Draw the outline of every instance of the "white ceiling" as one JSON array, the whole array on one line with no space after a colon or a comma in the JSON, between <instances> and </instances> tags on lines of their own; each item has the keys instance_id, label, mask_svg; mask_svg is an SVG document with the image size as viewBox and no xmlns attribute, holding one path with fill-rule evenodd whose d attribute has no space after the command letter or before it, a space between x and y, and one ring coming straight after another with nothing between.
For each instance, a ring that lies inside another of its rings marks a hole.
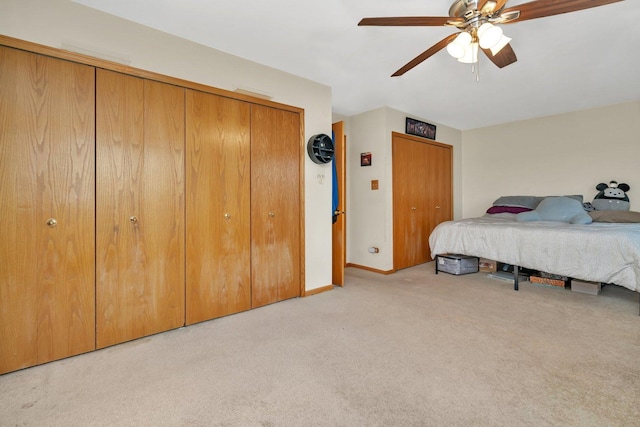
<instances>
[{"instance_id":1,"label":"white ceiling","mask_svg":"<svg viewBox=\"0 0 640 427\"><path fill-rule=\"evenodd\" d=\"M443 50L401 77L389 77L395 71L432 45L456 30L449 27L357 27L362 17L395 16L446 16L453 0L73 0L80 3L165 32L330 86L332 91L334 113L350 116L384 105L461 130L636 100L640 99L640 1L630 0L577 12L504 25L504 33L513 39L511 44L518 58L517 62L500 70L483 56L479 65L480 82L476 81L470 65L457 62ZM511 0L506 7L512 7L527 1Z\"/></svg>"}]
</instances>

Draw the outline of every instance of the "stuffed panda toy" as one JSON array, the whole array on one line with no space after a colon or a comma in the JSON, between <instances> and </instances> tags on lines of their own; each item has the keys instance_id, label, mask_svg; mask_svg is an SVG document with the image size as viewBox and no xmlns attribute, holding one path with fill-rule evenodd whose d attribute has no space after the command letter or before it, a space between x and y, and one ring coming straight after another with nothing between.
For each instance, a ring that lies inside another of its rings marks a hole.
<instances>
[{"instance_id":1,"label":"stuffed panda toy","mask_svg":"<svg viewBox=\"0 0 640 427\"><path fill-rule=\"evenodd\" d=\"M618 183L615 181L610 181L610 184L600 183L595 187L599 191L592 202L592 206L597 210L629 210L630 206L629 199L626 192L630 190L630 185L623 183Z\"/></svg>"}]
</instances>

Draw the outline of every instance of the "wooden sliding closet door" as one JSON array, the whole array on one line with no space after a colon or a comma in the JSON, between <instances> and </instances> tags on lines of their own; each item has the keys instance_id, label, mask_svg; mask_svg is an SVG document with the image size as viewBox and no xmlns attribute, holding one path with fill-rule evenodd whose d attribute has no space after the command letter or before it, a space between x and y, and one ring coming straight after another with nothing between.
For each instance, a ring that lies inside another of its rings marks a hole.
<instances>
[{"instance_id":1,"label":"wooden sliding closet door","mask_svg":"<svg viewBox=\"0 0 640 427\"><path fill-rule=\"evenodd\" d=\"M95 296L94 291L94 68L0 46L0 374L85 352L94 349Z\"/></svg>"},{"instance_id":2,"label":"wooden sliding closet door","mask_svg":"<svg viewBox=\"0 0 640 427\"><path fill-rule=\"evenodd\" d=\"M433 230L439 223L452 219L452 147L441 143L394 132L392 138L393 196L394 269L398 270L420 264L431 260L428 238Z\"/></svg>"},{"instance_id":3,"label":"wooden sliding closet door","mask_svg":"<svg viewBox=\"0 0 640 427\"><path fill-rule=\"evenodd\" d=\"M96 342L100 348L184 325L184 89L166 84L99 69L97 73L97 157L96 274L97 333Z\"/></svg>"},{"instance_id":4,"label":"wooden sliding closet door","mask_svg":"<svg viewBox=\"0 0 640 427\"><path fill-rule=\"evenodd\" d=\"M438 145L428 144L427 163L427 181L429 188L427 200L427 206L429 214L426 232L428 237L436 226L442 222L453 219L452 205L453 207L452 196L453 192L452 185L452 151L451 147ZM429 248L429 256L428 260L431 260Z\"/></svg>"},{"instance_id":5,"label":"wooden sliding closet door","mask_svg":"<svg viewBox=\"0 0 640 427\"><path fill-rule=\"evenodd\" d=\"M427 206L427 171L428 167L425 163L427 156L428 145L406 138L394 135L392 142L393 174L394 256L394 269L402 269L428 261Z\"/></svg>"},{"instance_id":6,"label":"wooden sliding closet door","mask_svg":"<svg viewBox=\"0 0 640 427\"><path fill-rule=\"evenodd\" d=\"M248 103L201 92L186 90L187 163L187 205L186 209L187 231L186 323L190 324L246 310L251 308L250 240L250 107Z\"/></svg>"},{"instance_id":7,"label":"wooden sliding closet door","mask_svg":"<svg viewBox=\"0 0 640 427\"><path fill-rule=\"evenodd\" d=\"M300 239L300 179L301 121L300 114L259 105L251 105L251 213L252 307L257 307L300 295L301 274L300 263L301 256Z\"/></svg>"}]
</instances>

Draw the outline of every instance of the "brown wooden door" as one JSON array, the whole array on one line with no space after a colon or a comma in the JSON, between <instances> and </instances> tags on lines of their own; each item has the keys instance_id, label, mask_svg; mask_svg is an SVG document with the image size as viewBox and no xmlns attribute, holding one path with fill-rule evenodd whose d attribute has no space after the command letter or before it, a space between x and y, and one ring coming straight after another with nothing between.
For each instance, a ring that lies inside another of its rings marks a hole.
<instances>
[{"instance_id":1,"label":"brown wooden door","mask_svg":"<svg viewBox=\"0 0 640 427\"><path fill-rule=\"evenodd\" d=\"M94 92L95 72L94 68L0 46L0 236L0 374L7 372L89 351L95 348L94 227Z\"/></svg>"},{"instance_id":2,"label":"brown wooden door","mask_svg":"<svg viewBox=\"0 0 640 427\"><path fill-rule=\"evenodd\" d=\"M427 161L429 165L428 171L427 182L429 183L428 202L426 209L428 213L428 222L426 232L428 237L435 227L443 221L447 221L452 219L452 148L448 146L428 144ZM429 260L431 259L429 250Z\"/></svg>"},{"instance_id":3,"label":"brown wooden door","mask_svg":"<svg viewBox=\"0 0 640 427\"><path fill-rule=\"evenodd\" d=\"M427 225L427 195L428 191L426 158L428 145L410 138L394 134L392 138L393 216L393 225L394 269L400 269L426 262L428 258L428 235L425 236Z\"/></svg>"},{"instance_id":4,"label":"brown wooden door","mask_svg":"<svg viewBox=\"0 0 640 427\"><path fill-rule=\"evenodd\" d=\"M344 134L344 122L337 122L332 125L332 129L335 137L335 150L334 159L337 175L338 197L338 211L335 217L336 219L332 227L332 284L340 286L344 286L344 274L346 262L346 180L345 172L346 170L346 138Z\"/></svg>"},{"instance_id":5,"label":"brown wooden door","mask_svg":"<svg viewBox=\"0 0 640 427\"><path fill-rule=\"evenodd\" d=\"M428 238L432 231L439 223L452 219L452 147L435 141L425 141L420 138L393 133L392 142L394 229L394 269L400 269L416 265L431 260Z\"/></svg>"},{"instance_id":6,"label":"brown wooden door","mask_svg":"<svg viewBox=\"0 0 640 427\"><path fill-rule=\"evenodd\" d=\"M96 344L100 348L184 325L184 89L161 83L104 70L97 70L96 133L97 137L96 218L96 254L97 258L96 303Z\"/></svg>"},{"instance_id":7,"label":"brown wooden door","mask_svg":"<svg viewBox=\"0 0 640 427\"><path fill-rule=\"evenodd\" d=\"M187 232L186 323L190 324L249 309L251 305L250 238L250 105L244 102L191 90L186 90L187 202L186 212Z\"/></svg>"},{"instance_id":8,"label":"brown wooden door","mask_svg":"<svg viewBox=\"0 0 640 427\"><path fill-rule=\"evenodd\" d=\"M251 110L251 216L252 308L301 295L300 294L301 279L300 214L300 169L301 129L300 114L264 106L252 105Z\"/></svg>"}]
</instances>

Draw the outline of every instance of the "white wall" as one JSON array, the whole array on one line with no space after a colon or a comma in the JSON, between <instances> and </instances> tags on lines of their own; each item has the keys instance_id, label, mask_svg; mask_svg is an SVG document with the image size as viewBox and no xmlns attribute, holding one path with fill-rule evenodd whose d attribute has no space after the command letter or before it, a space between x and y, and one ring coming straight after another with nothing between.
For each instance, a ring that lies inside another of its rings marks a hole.
<instances>
[{"instance_id":1,"label":"white wall","mask_svg":"<svg viewBox=\"0 0 640 427\"><path fill-rule=\"evenodd\" d=\"M631 210L640 210L640 139L638 129L640 121L640 101L511 123L463 132L462 180L463 194L463 217L481 216L496 198L503 195L551 195L582 194L585 201L592 201L597 192L595 186L601 182L607 183L612 180L629 184L631 188L628 194L631 202Z\"/></svg>"},{"instance_id":2,"label":"white wall","mask_svg":"<svg viewBox=\"0 0 640 427\"><path fill-rule=\"evenodd\" d=\"M349 130L347 142L346 168L347 182L347 262L386 271L392 269L392 259L388 255L392 253L392 232L387 225L392 213L392 209L387 193L390 192L391 176L390 172L391 166L390 158L391 150L386 133L386 108L380 108L354 116L349 119ZM371 152L372 159L371 166L360 167L360 155L364 152ZM376 178L379 182L379 190L371 190L371 182ZM372 254L367 251L370 246L379 247L380 253Z\"/></svg>"},{"instance_id":3,"label":"white wall","mask_svg":"<svg viewBox=\"0 0 640 427\"><path fill-rule=\"evenodd\" d=\"M305 153L307 140L313 135L320 133L331 134L331 91L329 87L270 68L145 27L66 0L1 0L0 5L0 32L4 35L57 48L75 46L94 52L97 57L121 60L134 67L227 90L242 88L270 95L273 101L305 109ZM331 179L320 180L317 175L332 176L326 165L316 165L305 155L305 211L306 289L310 290L331 284Z\"/></svg>"},{"instance_id":4,"label":"white wall","mask_svg":"<svg viewBox=\"0 0 640 427\"><path fill-rule=\"evenodd\" d=\"M462 135L461 131L441 125L415 115L411 115L388 107L383 107L347 118L334 115L334 119L346 120L347 127L347 262L383 271L393 270L393 222L392 163L391 155L392 147L392 131L404 133L406 116L436 124L436 140L453 146L454 164L454 217L459 218L462 212L461 203L462 198L461 179L461 154ZM364 152L372 152L372 166L360 167L360 154ZM371 180L379 180L379 190L371 190ZM370 246L379 247L380 253L372 254L367 251Z\"/></svg>"}]
</instances>

